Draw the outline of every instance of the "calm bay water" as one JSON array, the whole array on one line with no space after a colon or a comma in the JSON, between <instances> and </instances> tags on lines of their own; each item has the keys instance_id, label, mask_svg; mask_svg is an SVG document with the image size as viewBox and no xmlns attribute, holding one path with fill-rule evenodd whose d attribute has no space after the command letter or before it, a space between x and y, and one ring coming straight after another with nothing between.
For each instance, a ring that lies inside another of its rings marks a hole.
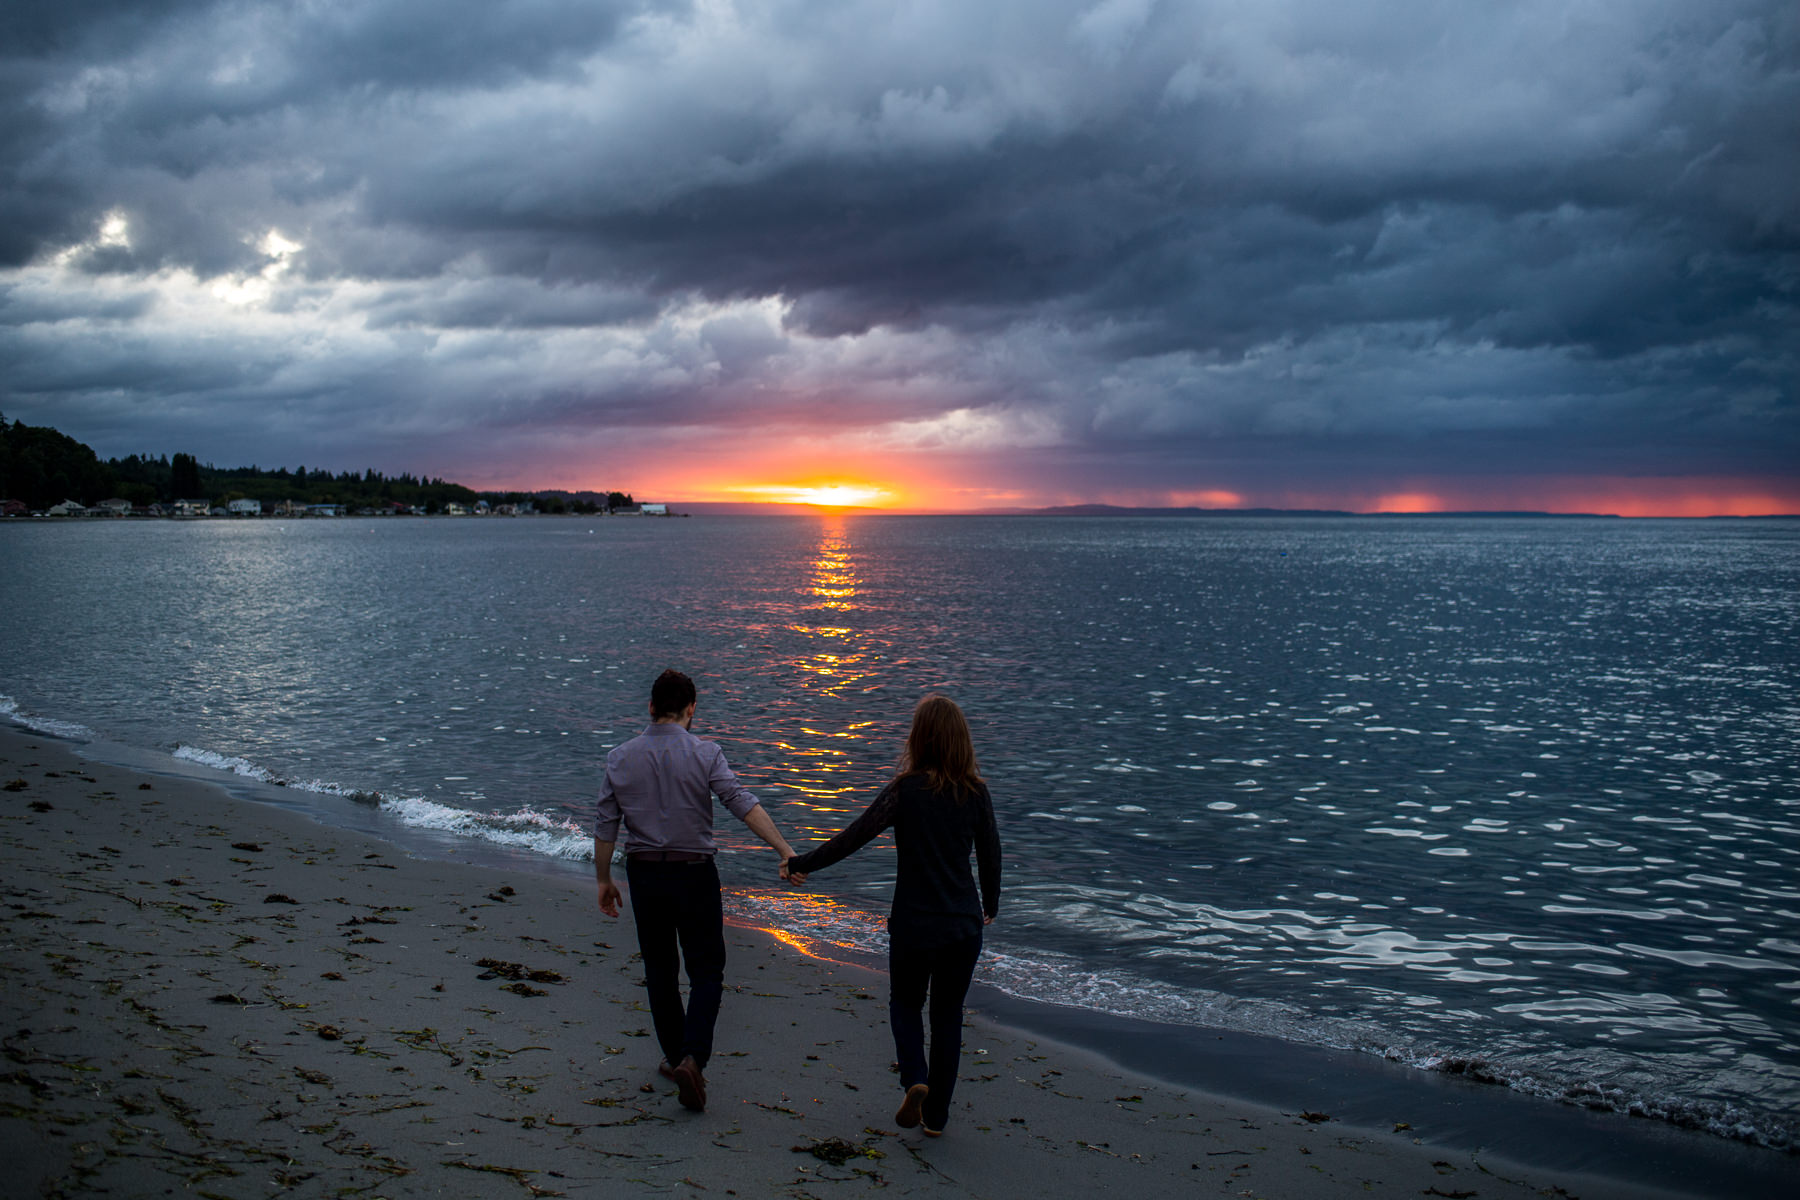
<instances>
[{"instance_id":1,"label":"calm bay water","mask_svg":"<svg viewBox=\"0 0 1800 1200\"><path fill-rule=\"evenodd\" d=\"M649 680L670 664L694 673L702 692L695 730L716 738L795 843L832 834L871 797L891 765L918 695L943 689L968 709L1006 843L1006 891L982 977L1025 997L1363 1050L1599 1107L1625 1108L1775 1145L1792 1145L1800 1102L1800 523L1508 519L1151 519L859 517L10 524L0 529L0 708L36 728L118 742L273 781L325 816L377 794L395 841L424 828L546 859L583 859L600 758L640 726ZM788 892L773 884L772 858L728 820L726 863L743 917L861 954L879 951L893 857L884 846Z\"/></svg>"}]
</instances>

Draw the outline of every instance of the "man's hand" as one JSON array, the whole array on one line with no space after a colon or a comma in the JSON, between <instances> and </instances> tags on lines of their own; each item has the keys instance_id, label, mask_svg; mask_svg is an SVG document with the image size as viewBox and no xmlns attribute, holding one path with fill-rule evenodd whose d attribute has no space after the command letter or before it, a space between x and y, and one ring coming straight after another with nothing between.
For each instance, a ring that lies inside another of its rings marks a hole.
<instances>
[{"instance_id":1,"label":"man's hand","mask_svg":"<svg viewBox=\"0 0 1800 1200\"><path fill-rule=\"evenodd\" d=\"M759 804L749 810L743 819L745 824L777 853L780 860L779 875L784 882L796 883L805 882L806 875L790 872L789 863L796 855L791 847L780 833L762 806Z\"/></svg>"},{"instance_id":2,"label":"man's hand","mask_svg":"<svg viewBox=\"0 0 1800 1200\"><path fill-rule=\"evenodd\" d=\"M596 834L594 845L594 860L598 892L598 906L608 917L617 917L620 911L621 891L612 879L611 870L614 842L604 841Z\"/></svg>"}]
</instances>

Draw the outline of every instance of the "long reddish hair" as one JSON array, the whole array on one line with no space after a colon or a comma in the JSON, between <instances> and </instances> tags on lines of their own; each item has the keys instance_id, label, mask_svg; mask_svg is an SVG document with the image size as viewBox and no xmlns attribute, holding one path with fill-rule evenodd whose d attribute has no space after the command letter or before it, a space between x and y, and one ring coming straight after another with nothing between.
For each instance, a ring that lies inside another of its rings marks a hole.
<instances>
[{"instance_id":1,"label":"long reddish hair","mask_svg":"<svg viewBox=\"0 0 1800 1200\"><path fill-rule=\"evenodd\" d=\"M912 725L899 763L898 776L922 775L934 791L951 793L958 801L982 785L969 727L963 712L954 701L940 694L932 694L922 698L915 709Z\"/></svg>"}]
</instances>

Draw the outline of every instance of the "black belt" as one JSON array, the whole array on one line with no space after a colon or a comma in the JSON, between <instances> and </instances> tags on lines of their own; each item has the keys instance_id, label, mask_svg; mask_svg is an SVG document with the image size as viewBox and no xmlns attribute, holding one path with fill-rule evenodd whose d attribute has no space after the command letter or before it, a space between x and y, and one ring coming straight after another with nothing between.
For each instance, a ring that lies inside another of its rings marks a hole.
<instances>
[{"instance_id":1,"label":"black belt","mask_svg":"<svg viewBox=\"0 0 1800 1200\"><path fill-rule=\"evenodd\" d=\"M680 863L687 864L709 862L713 856L707 854L683 851L646 850L629 852L627 856L628 860L638 862Z\"/></svg>"}]
</instances>

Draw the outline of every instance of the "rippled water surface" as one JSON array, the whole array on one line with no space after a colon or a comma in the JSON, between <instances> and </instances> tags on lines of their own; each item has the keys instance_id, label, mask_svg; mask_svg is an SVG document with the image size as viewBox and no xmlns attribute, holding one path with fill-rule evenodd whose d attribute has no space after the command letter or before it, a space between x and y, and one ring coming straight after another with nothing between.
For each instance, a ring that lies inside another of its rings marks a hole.
<instances>
[{"instance_id":1,"label":"rippled water surface","mask_svg":"<svg viewBox=\"0 0 1800 1200\"><path fill-rule=\"evenodd\" d=\"M24 524L0 528L0 690L18 717L310 787L321 810L376 790L395 819L578 858L603 750L636 732L654 673L680 665L701 683L696 731L716 737L795 842L831 834L870 798L894 759L913 702L928 689L950 692L969 712L1006 841L1006 892L986 977L1025 996L1349 1046L1781 1144L1800 1104L1800 523L1567 520L912 518L887 517ZM880 947L892 849L875 847L792 894L765 885L773 859L736 830L729 863L746 916L866 951Z\"/></svg>"}]
</instances>

